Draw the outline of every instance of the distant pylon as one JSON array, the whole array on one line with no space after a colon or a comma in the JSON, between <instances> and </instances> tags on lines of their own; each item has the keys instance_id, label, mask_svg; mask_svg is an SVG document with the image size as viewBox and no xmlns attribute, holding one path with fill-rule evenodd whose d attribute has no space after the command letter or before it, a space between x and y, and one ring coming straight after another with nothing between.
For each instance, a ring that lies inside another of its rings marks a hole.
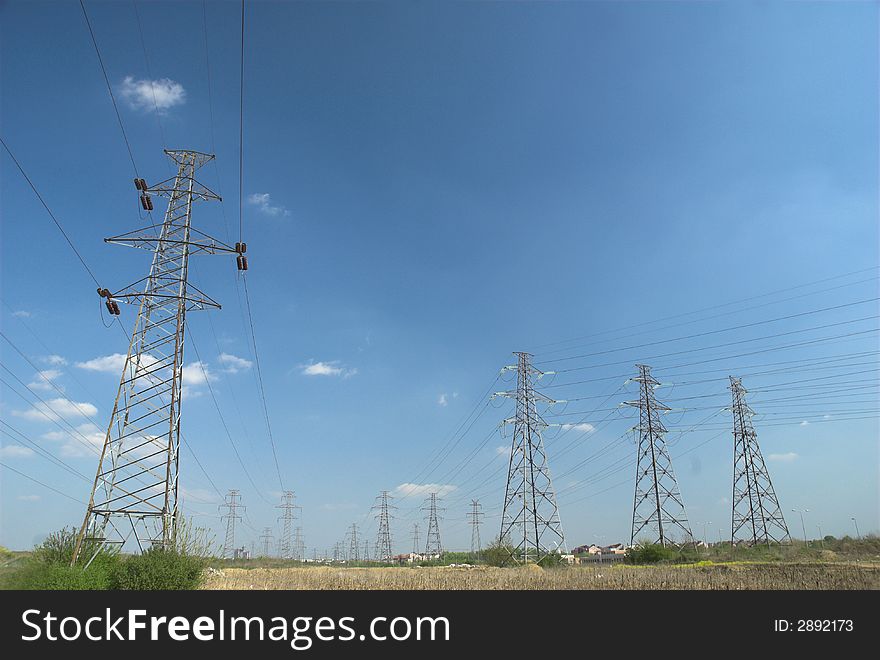
<instances>
[{"instance_id":1,"label":"distant pylon","mask_svg":"<svg viewBox=\"0 0 880 660\"><path fill-rule=\"evenodd\" d=\"M369 544L369 540L365 539L363 549L363 558L362 556L363 561L371 561Z\"/></svg>"},{"instance_id":2,"label":"distant pylon","mask_svg":"<svg viewBox=\"0 0 880 660\"><path fill-rule=\"evenodd\" d=\"M375 547L377 561L389 561L393 558L392 551L392 542L390 529L391 511L394 507L389 501L393 499L388 491L381 491L373 508L376 513L378 524L377 540Z\"/></svg>"},{"instance_id":3,"label":"distant pylon","mask_svg":"<svg viewBox=\"0 0 880 660\"><path fill-rule=\"evenodd\" d=\"M471 509L467 514L469 523L472 527L471 550L471 555L478 555L481 551L480 528L481 522L480 518L484 515L481 511L481 505L478 500L471 500Z\"/></svg>"},{"instance_id":4,"label":"distant pylon","mask_svg":"<svg viewBox=\"0 0 880 660\"><path fill-rule=\"evenodd\" d=\"M302 531L302 527L295 527L293 546L293 558L298 561L305 561L305 548L304 539Z\"/></svg>"},{"instance_id":5,"label":"distant pylon","mask_svg":"<svg viewBox=\"0 0 880 660\"><path fill-rule=\"evenodd\" d=\"M499 538L511 546L511 560L537 563L544 555L565 549L565 540L542 437L543 430L547 425L537 411L537 403L552 404L556 402L534 390L533 380L544 374L531 365L531 354L517 351L518 365L505 369L517 371L517 389L512 392L498 392L496 396L516 397L516 416L504 421L514 426Z\"/></svg>"},{"instance_id":6,"label":"distant pylon","mask_svg":"<svg viewBox=\"0 0 880 660\"><path fill-rule=\"evenodd\" d=\"M429 556L436 555L441 555L443 551L439 527L439 520L437 502L437 493L432 491L429 495L422 510L428 512L428 517L425 554Z\"/></svg>"},{"instance_id":7,"label":"distant pylon","mask_svg":"<svg viewBox=\"0 0 880 660\"><path fill-rule=\"evenodd\" d=\"M649 365L636 365L640 374L632 380L640 384L640 397L638 402L625 402L628 406L639 407L640 417L638 428L639 438L631 536L631 544L635 543L639 534L648 527L654 533L650 541L665 546L670 543L693 543L693 538L664 437L666 430L660 419L660 412L671 409L655 400L654 388L660 384L651 374Z\"/></svg>"},{"instance_id":8,"label":"distant pylon","mask_svg":"<svg viewBox=\"0 0 880 660\"><path fill-rule=\"evenodd\" d=\"M418 523L414 523L413 527L412 538L413 545L412 554L420 554L420 529Z\"/></svg>"},{"instance_id":9,"label":"distant pylon","mask_svg":"<svg viewBox=\"0 0 880 660\"><path fill-rule=\"evenodd\" d=\"M349 553L348 558L353 561L359 561L360 557L360 548L358 536L358 530L356 522L351 524L349 535Z\"/></svg>"},{"instance_id":10,"label":"distant pylon","mask_svg":"<svg viewBox=\"0 0 880 660\"><path fill-rule=\"evenodd\" d=\"M219 505L218 509L222 512L223 508L227 510L220 518L225 519L227 523L225 540L222 553L223 558L234 558L235 548L235 526L236 520L242 520L237 510L244 510L247 508L240 501L240 492L237 490L229 490L226 496L226 500L224 504Z\"/></svg>"},{"instance_id":11,"label":"distant pylon","mask_svg":"<svg viewBox=\"0 0 880 660\"><path fill-rule=\"evenodd\" d=\"M282 522L282 528L280 540L280 549L279 554L282 559L292 559L292 523L296 515L296 509L301 509L301 507L295 504L295 496L294 492L289 490L282 493L281 503L274 508L282 509L282 515L278 520Z\"/></svg>"},{"instance_id":12,"label":"distant pylon","mask_svg":"<svg viewBox=\"0 0 880 660\"><path fill-rule=\"evenodd\" d=\"M262 545L262 557L269 557L271 545L274 540L271 527L265 527L261 536L260 537L260 541Z\"/></svg>"},{"instance_id":13,"label":"distant pylon","mask_svg":"<svg viewBox=\"0 0 880 660\"><path fill-rule=\"evenodd\" d=\"M111 316L120 314L119 302L135 303L139 308L87 507L72 556L72 563L76 562L85 537L97 542L95 553L105 544L137 551L174 545L177 516L182 380L186 312L220 306L188 281L188 262L191 254L227 252L236 253L243 259L244 243L231 247L191 227L192 205L197 200L220 200L219 196L194 180L195 171L215 156L188 150L165 150L166 155L178 166L176 176L150 187L140 178L134 180L144 209L153 209L152 195L168 196L169 202L161 227L149 226L104 241L149 250L154 254L149 275L114 293L104 287L97 290Z\"/></svg>"},{"instance_id":14,"label":"distant pylon","mask_svg":"<svg viewBox=\"0 0 880 660\"><path fill-rule=\"evenodd\" d=\"M733 433L734 443L733 484L731 544L739 540L751 544L790 543L791 539L786 523L761 452L751 418L754 413L745 400L746 389L742 386L741 379L730 376L730 387L732 394Z\"/></svg>"}]
</instances>

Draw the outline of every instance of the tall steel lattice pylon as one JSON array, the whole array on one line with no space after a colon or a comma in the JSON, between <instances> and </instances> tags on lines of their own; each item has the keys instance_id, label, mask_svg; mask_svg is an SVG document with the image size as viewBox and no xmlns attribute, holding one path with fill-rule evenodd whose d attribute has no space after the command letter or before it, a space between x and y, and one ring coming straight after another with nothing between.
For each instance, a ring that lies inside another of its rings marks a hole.
<instances>
[{"instance_id":1,"label":"tall steel lattice pylon","mask_svg":"<svg viewBox=\"0 0 880 660\"><path fill-rule=\"evenodd\" d=\"M471 509L467 512L468 521L472 528L471 549L471 555L476 555L480 553L482 549L481 545L480 534L481 517L484 515L481 510L481 505L478 500L471 500Z\"/></svg>"},{"instance_id":2,"label":"tall steel lattice pylon","mask_svg":"<svg viewBox=\"0 0 880 660\"><path fill-rule=\"evenodd\" d=\"M226 496L226 500L224 504L219 505L218 509L222 512L225 510L221 518L226 520L226 534L222 554L224 558L235 558L235 529L236 521L243 518L237 513L246 509L246 507L240 503L240 492L237 490L229 490Z\"/></svg>"},{"instance_id":3,"label":"tall steel lattice pylon","mask_svg":"<svg viewBox=\"0 0 880 660\"><path fill-rule=\"evenodd\" d=\"M376 557L377 561L389 561L393 558L392 551L392 539L390 530L391 512L395 507L390 502L393 498L388 491L381 491L373 508L376 513L376 518L378 522L377 540L375 545Z\"/></svg>"},{"instance_id":4,"label":"tall steel lattice pylon","mask_svg":"<svg viewBox=\"0 0 880 660\"><path fill-rule=\"evenodd\" d=\"M358 534L358 528L356 523L352 523L349 533L349 559L353 561L360 561L360 548Z\"/></svg>"},{"instance_id":5,"label":"tall steel lattice pylon","mask_svg":"<svg viewBox=\"0 0 880 660\"><path fill-rule=\"evenodd\" d=\"M654 390L660 383L651 374L649 365L636 365L640 374L632 380L640 384L640 397L638 402L626 402L626 404L640 409L640 420L637 428L639 437L632 523L630 544L635 543L639 534L646 529L652 530L653 535L650 541L665 546L669 544L694 543L682 499L664 437L666 430L660 419L660 413L671 409L656 400Z\"/></svg>"},{"instance_id":6,"label":"tall steel lattice pylon","mask_svg":"<svg viewBox=\"0 0 880 660\"><path fill-rule=\"evenodd\" d=\"M281 503L274 508L282 509L282 515L278 519L282 524L279 552L280 557L284 559L289 559L293 558L292 535L292 523L296 516L296 510L302 508L295 504L295 492L287 490L282 493Z\"/></svg>"},{"instance_id":7,"label":"tall steel lattice pylon","mask_svg":"<svg viewBox=\"0 0 880 660\"><path fill-rule=\"evenodd\" d=\"M534 390L533 381L543 373L531 365L531 354L517 351L518 365L506 369L517 371L517 389L513 392L498 392L496 396L516 397L516 415L503 423L513 423L514 427L499 539L511 546L511 560L527 562L538 562L546 555L565 549L565 540L542 437L543 430L547 425L537 411L537 402L552 404L556 402Z\"/></svg>"},{"instance_id":8,"label":"tall steel lattice pylon","mask_svg":"<svg viewBox=\"0 0 880 660\"><path fill-rule=\"evenodd\" d=\"M429 495L422 510L428 512L425 554L429 556L435 555L440 556L443 551L439 526L439 518L438 511L443 510L438 508L438 493L432 491Z\"/></svg>"},{"instance_id":9,"label":"tall steel lattice pylon","mask_svg":"<svg viewBox=\"0 0 880 660\"><path fill-rule=\"evenodd\" d=\"M139 229L104 241L153 251L153 260L148 276L113 294L107 289L97 290L112 315L119 315L119 302L138 304L139 308L85 516L72 557L75 563L86 538L97 542L96 548L108 544L140 551L153 547L169 547L174 543L177 517L182 375L186 311L221 307L188 281L189 256L204 253L237 253L241 269L245 244L229 246L191 227L192 204L199 200L217 200L221 198L194 179L195 171L215 156L187 150L164 151L177 166L176 176L149 187L143 179L134 180L144 208L151 211L153 194L170 198L162 226Z\"/></svg>"},{"instance_id":10,"label":"tall steel lattice pylon","mask_svg":"<svg viewBox=\"0 0 880 660\"><path fill-rule=\"evenodd\" d=\"M305 547L302 527L295 527L293 546L293 558L298 561L305 561Z\"/></svg>"},{"instance_id":11,"label":"tall steel lattice pylon","mask_svg":"<svg viewBox=\"0 0 880 660\"><path fill-rule=\"evenodd\" d=\"M365 538L363 548L363 555L362 557L363 561L371 561L369 545L369 540Z\"/></svg>"},{"instance_id":12,"label":"tall steel lattice pylon","mask_svg":"<svg viewBox=\"0 0 880 660\"><path fill-rule=\"evenodd\" d=\"M271 527L264 527L259 539L262 546L262 557L269 557L271 553L270 547L274 540Z\"/></svg>"},{"instance_id":13,"label":"tall steel lattice pylon","mask_svg":"<svg viewBox=\"0 0 880 660\"><path fill-rule=\"evenodd\" d=\"M420 554L420 529L418 523L414 523L413 526L412 538L413 544L412 554Z\"/></svg>"},{"instance_id":14,"label":"tall steel lattice pylon","mask_svg":"<svg viewBox=\"0 0 880 660\"><path fill-rule=\"evenodd\" d=\"M757 440L757 436L751 420L754 413L745 400L746 389L742 386L741 379L730 376L730 388L732 395L733 435L734 441L733 484L731 542L743 541L751 545L779 543L791 543L791 538Z\"/></svg>"}]
</instances>

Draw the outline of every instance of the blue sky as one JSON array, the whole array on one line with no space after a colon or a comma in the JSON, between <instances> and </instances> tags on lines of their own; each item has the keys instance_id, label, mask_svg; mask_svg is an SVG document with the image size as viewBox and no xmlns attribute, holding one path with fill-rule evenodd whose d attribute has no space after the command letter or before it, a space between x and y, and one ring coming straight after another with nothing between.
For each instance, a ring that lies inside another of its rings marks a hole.
<instances>
[{"instance_id":1,"label":"blue sky","mask_svg":"<svg viewBox=\"0 0 880 660\"><path fill-rule=\"evenodd\" d=\"M877 301L878 229L878 51L875 3L374 3L248 2L245 72L244 231L251 265L247 275L268 406L285 486L297 492L307 548L324 552L356 521L375 539L369 508L382 488L396 493L395 550L408 550L412 522L421 521L421 494L436 484L445 495L444 545L467 549L466 504L479 496L486 516L483 539L496 535L504 485L504 445L496 424L511 414L510 402L480 397L513 384L493 380L515 350L531 350L544 371L576 369L540 379L556 399L592 397L548 410L547 422L591 426L547 429L547 449L569 544L629 539L635 448L626 436L634 411L612 409L638 395L626 376L640 360L653 364L668 403L671 451L695 535L729 528L731 440L724 377L743 373L761 444L793 534L801 529L792 508L809 508L807 533L848 533L878 530ZM140 226L132 169L78 2L7 2L2 5L2 134L104 287L119 288L145 275L149 256L101 241ZM4 341L3 375L1 416L16 430L91 479L97 459L70 438L69 423L90 439L107 422L127 342L117 327L103 328L93 283L4 152L2 166L2 329L11 341L92 419L84 419ZM237 238L239 4L210 1L206 13L213 103L209 103L202 2L138 2L149 68L131 3L90 2L88 10L141 176L154 183L171 175L162 146L216 152L200 179L226 201L196 207L193 225L225 239ZM256 489L233 456L200 369L192 368L182 430L219 491L239 488L249 515L236 540L247 544L276 519L279 489L260 405L234 262L221 256L198 258L191 279L224 309L189 315L190 334ZM24 549L55 528L80 522L84 506L3 469L0 544ZM2 463L84 501L90 485L36 453L4 426ZM216 491L184 452L181 471L185 512L222 534ZM57 426L32 411L40 396L66 421ZM810 314L688 339L681 337L804 313ZM129 328L136 310L124 306L122 321Z\"/></svg>"}]
</instances>

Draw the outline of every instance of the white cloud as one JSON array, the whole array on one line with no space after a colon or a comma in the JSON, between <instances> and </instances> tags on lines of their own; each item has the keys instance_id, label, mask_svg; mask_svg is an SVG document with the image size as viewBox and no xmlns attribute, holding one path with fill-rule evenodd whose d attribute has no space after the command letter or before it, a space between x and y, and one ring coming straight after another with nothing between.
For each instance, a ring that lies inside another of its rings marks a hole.
<instances>
[{"instance_id":1,"label":"white cloud","mask_svg":"<svg viewBox=\"0 0 880 660\"><path fill-rule=\"evenodd\" d=\"M90 422L75 427L76 432L52 431L42 434L41 437L46 440L63 443L59 450L60 455L67 457L94 457L103 447L106 433Z\"/></svg>"},{"instance_id":2,"label":"white cloud","mask_svg":"<svg viewBox=\"0 0 880 660\"><path fill-rule=\"evenodd\" d=\"M98 357L84 362L76 362L75 366L84 370L108 373L120 374L125 364L127 355L119 353L115 353L110 355Z\"/></svg>"},{"instance_id":3,"label":"white cloud","mask_svg":"<svg viewBox=\"0 0 880 660\"><path fill-rule=\"evenodd\" d=\"M313 362L303 365L299 365L302 375L311 376L341 376L344 378L350 378L358 373L357 368L346 368L337 361L330 361L326 362L320 361L318 362Z\"/></svg>"},{"instance_id":4,"label":"white cloud","mask_svg":"<svg viewBox=\"0 0 880 660\"><path fill-rule=\"evenodd\" d=\"M185 387L197 387L206 383L215 381L217 377L211 372L207 364L198 360L184 366L182 370L182 385Z\"/></svg>"},{"instance_id":5,"label":"white cloud","mask_svg":"<svg viewBox=\"0 0 880 660\"><path fill-rule=\"evenodd\" d=\"M186 103L186 92L183 86L179 83L167 78L157 80L135 79L131 76L127 76L119 87L120 96L125 100L132 109L158 113L163 115L167 113L169 108Z\"/></svg>"},{"instance_id":6,"label":"white cloud","mask_svg":"<svg viewBox=\"0 0 880 660\"><path fill-rule=\"evenodd\" d=\"M54 381L62 375L62 372L56 369L45 369L37 372L36 378L28 384L28 387L33 390L41 390L46 391L54 389L52 381ZM64 389L57 385L54 386L62 390Z\"/></svg>"},{"instance_id":7,"label":"white cloud","mask_svg":"<svg viewBox=\"0 0 880 660\"><path fill-rule=\"evenodd\" d=\"M12 316L19 318L29 318L33 315L28 311L24 310L17 310L12 312Z\"/></svg>"},{"instance_id":8,"label":"white cloud","mask_svg":"<svg viewBox=\"0 0 880 660\"><path fill-rule=\"evenodd\" d=\"M249 204L256 206L263 214L274 217L281 216L286 217L290 215L290 211L283 206L272 204L270 193L254 193L248 196L248 200Z\"/></svg>"},{"instance_id":9,"label":"white cloud","mask_svg":"<svg viewBox=\"0 0 880 660\"><path fill-rule=\"evenodd\" d=\"M457 489L457 486L450 484L422 484L402 483L396 487L394 492L401 497L426 496L432 493L437 493L437 497L443 497Z\"/></svg>"},{"instance_id":10,"label":"white cloud","mask_svg":"<svg viewBox=\"0 0 880 660\"><path fill-rule=\"evenodd\" d=\"M190 499L202 503L214 503L222 501L215 492L207 489L193 488L185 488L181 487L181 493L184 499Z\"/></svg>"},{"instance_id":11,"label":"white cloud","mask_svg":"<svg viewBox=\"0 0 880 660\"><path fill-rule=\"evenodd\" d=\"M68 364L68 360L59 355L49 355L42 358L43 362L53 366L64 366Z\"/></svg>"},{"instance_id":12,"label":"white cloud","mask_svg":"<svg viewBox=\"0 0 880 660\"><path fill-rule=\"evenodd\" d=\"M800 426L807 426L811 423L809 421L805 420L803 420L800 424Z\"/></svg>"},{"instance_id":13,"label":"white cloud","mask_svg":"<svg viewBox=\"0 0 880 660\"><path fill-rule=\"evenodd\" d=\"M580 423L576 424L562 424L561 429L565 431L574 430L578 432L584 433L588 433L592 432L596 429L592 424L586 423Z\"/></svg>"},{"instance_id":14,"label":"white cloud","mask_svg":"<svg viewBox=\"0 0 880 660\"><path fill-rule=\"evenodd\" d=\"M37 495L20 495L16 497L17 500L24 501L36 502L41 500L41 496Z\"/></svg>"},{"instance_id":15,"label":"white cloud","mask_svg":"<svg viewBox=\"0 0 880 660\"><path fill-rule=\"evenodd\" d=\"M444 407L448 406L448 398L446 393L442 393L438 398L437 402L439 406Z\"/></svg>"},{"instance_id":16,"label":"white cloud","mask_svg":"<svg viewBox=\"0 0 880 660\"><path fill-rule=\"evenodd\" d=\"M497 455L507 457L509 457L511 453L511 446L497 446L495 450Z\"/></svg>"},{"instance_id":17,"label":"white cloud","mask_svg":"<svg viewBox=\"0 0 880 660\"><path fill-rule=\"evenodd\" d=\"M772 461L781 462L793 462L798 458L798 454L791 452L786 453L776 454L768 454L768 460Z\"/></svg>"},{"instance_id":18,"label":"white cloud","mask_svg":"<svg viewBox=\"0 0 880 660\"><path fill-rule=\"evenodd\" d=\"M47 417L55 422L61 419L72 419L84 417L91 417L97 414L97 409L93 404L86 402L76 402L62 398L57 398L44 402L36 402L31 409L20 411L13 411L13 415L31 420L46 421Z\"/></svg>"},{"instance_id":19,"label":"white cloud","mask_svg":"<svg viewBox=\"0 0 880 660\"><path fill-rule=\"evenodd\" d=\"M34 452L32 449L19 445L12 444L14 445L7 445L0 447L0 457L7 458L27 458L33 456Z\"/></svg>"},{"instance_id":20,"label":"white cloud","mask_svg":"<svg viewBox=\"0 0 880 660\"><path fill-rule=\"evenodd\" d=\"M250 369L252 366L252 362L228 353L221 353L219 357L219 362L224 365L224 370L228 373L234 374L240 371Z\"/></svg>"}]
</instances>

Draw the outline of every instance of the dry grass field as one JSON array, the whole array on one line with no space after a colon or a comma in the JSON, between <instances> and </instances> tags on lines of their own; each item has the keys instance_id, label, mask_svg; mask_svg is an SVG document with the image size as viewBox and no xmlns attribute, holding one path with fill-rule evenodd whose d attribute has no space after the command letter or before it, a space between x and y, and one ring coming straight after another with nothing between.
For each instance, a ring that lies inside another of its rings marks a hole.
<instances>
[{"instance_id":1,"label":"dry grass field","mask_svg":"<svg viewBox=\"0 0 880 660\"><path fill-rule=\"evenodd\" d=\"M301 567L293 568L239 568L209 569L203 588L237 590L307 589L324 590L474 590L478 589L507 590L683 589L692 590L796 589L823 590L880 589L880 566L865 564L743 564L722 565L575 567L545 570L535 566L516 568L475 567L471 568L447 567L413 568L405 567L373 568Z\"/></svg>"}]
</instances>

